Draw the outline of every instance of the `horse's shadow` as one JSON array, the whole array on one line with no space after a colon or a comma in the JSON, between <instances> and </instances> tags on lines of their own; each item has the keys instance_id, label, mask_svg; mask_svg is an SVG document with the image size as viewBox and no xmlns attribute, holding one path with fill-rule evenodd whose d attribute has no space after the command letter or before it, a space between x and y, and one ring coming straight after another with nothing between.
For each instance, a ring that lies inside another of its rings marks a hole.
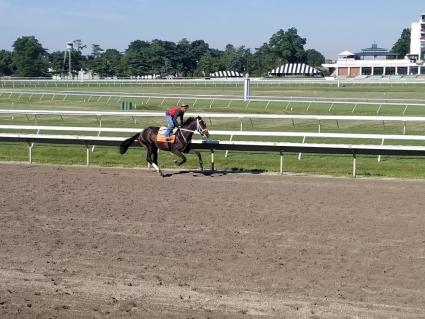
<instances>
[{"instance_id":1,"label":"horse's shadow","mask_svg":"<svg viewBox=\"0 0 425 319\"><path fill-rule=\"evenodd\" d=\"M198 170L183 170L175 172L162 174L164 178L166 178L174 176L192 174L193 177L198 177L202 176L207 177L219 177L228 175L243 174L251 174L255 175L264 173L266 170L255 169L253 170L242 170L237 168L233 168L229 170L202 170L204 171Z\"/></svg>"}]
</instances>

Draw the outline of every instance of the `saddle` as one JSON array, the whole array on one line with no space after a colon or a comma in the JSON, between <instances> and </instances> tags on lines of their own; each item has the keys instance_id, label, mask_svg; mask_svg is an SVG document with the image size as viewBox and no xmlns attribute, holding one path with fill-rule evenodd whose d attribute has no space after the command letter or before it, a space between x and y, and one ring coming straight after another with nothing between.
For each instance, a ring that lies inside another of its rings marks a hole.
<instances>
[{"instance_id":1,"label":"saddle","mask_svg":"<svg viewBox=\"0 0 425 319\"><path fill-rule=\"evenodd\" d=\"M173 144L175 142L175 138L176 138L175 134L177 130L177 128L174 128L170 137L168 141L166 141L165 133L167 129L167 127L160 127L158 132L156 141L158 142L167 143Z\"/></svg>"}]
</instances>

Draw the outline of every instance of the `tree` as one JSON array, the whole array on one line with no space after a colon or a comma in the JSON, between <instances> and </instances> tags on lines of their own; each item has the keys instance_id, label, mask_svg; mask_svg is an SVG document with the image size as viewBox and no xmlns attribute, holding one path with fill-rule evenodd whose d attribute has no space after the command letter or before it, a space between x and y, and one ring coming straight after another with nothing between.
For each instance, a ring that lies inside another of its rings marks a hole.
<instances>
[{"instance_id":1,"label":"tree","mask_svg":"<svg viewBox=\"0 0 425 319\"><path fill-rule=\"evenodd\" d=\"M69 69L69 60L68 51L66 52L67 56L65 60L65 51L55 51L48 55L50 66L51 70L52 68L52 72L56 74L67 73ZM86 57L82 53L82 52L75 49L70 49L71 57L71 72L75 74L82 69L87 67L86 62Z\"/></svg>"},{"instance_id":2,"label":"tree","mask_svg":"<svg viewBox=\"0 0 425 319\"><path fill-rule=\"evenodd\" d=\"M278 62L276 57L267 43L264 43L261 47L257 48L253 56L251 66L253 71L256 76L261 76L265 74L273 68L277 66L277 64L281 62L279 60Z\"/></svg>"},{"instance_id":3,"label":"tree","mask_svg":"<svg viewBox=\"0 0 425 319\"><path fill-rule=\"evenodd\" d=\"M210 52L207 52L200 58L195 71L195 76L199 76L206 77L210 76L210 74L216 72L214 71L218 71L219 66L218 65L218 59L213 58L213 57Z\"/></svg>"},{"instance_id":4,"label":"tree","mask_svg":"<svg viewBox=\"0 0 425 319\"><path fill-rule=\"evenodd\" d=\"M38 41L34 36L24 36L19 38L14 42L13 47L13 64L16 69L16 75L26 77L33 77L48 76L48 63L47 52Z\"/></svg>"},{"instance_id":5,"label":"tree","mask_svg":"<svg viewBox=\"0 0 425 319\"><path fill-rule=\"evenodd\" d=\"M147 75L150 71L150 67L147 61L146 56L146 49L150 46L149 42L138 40L134 40L136 41L131 42L125 53L121 63L123 72L124 75L129 76Z\"/></svg>"},{"instance_id":6,"label":"tree","mask_svg":"<svg viewBox=\"0 0 425 319\"><path fill-rule=\"evenodd\" d=\"M243 73L244 72L248 72L247 68L249 59L251 54L249 49L247 49L243 46L236 48L232 45L228 44L225 49L225 50L221 55L219 66L219 69L235 71Z\"/></svg>"},{"instance_id":7,"label":"tree","mask_svg":"<svg viewBox=\"0 0 425 319\"><path fill-rule=\"evenodd\" d=\"M100 56L104 50L101 48L99 44L92 44L92 56L95 58Z\"/></svg>"},{"instance_id":8,"label":"tree","mask_svg":"<svg viewBox=\"0 0 425 319\"><path fill-rule=\"evenodd\" d=\"M394 45L392 49L392 51L398 53L400 57L402 57L406 55L410 52L410 46L411 32L410 28L404 28L402 32L401 36Z\"/></svg>"},{"instance_id":9,"label":"tree","mask_svg":"<svg viewBox=\"0 0 425 319\"><path fill-rule=\"evenodd\" d=\"M275 58L276 62L281 64L286 63L296 63L303 62L305 58L304 46L306 43L306 39L299 36L296 28L291 28L286 31L280 29L277 33L273 34L269 41L269 46L270 52Z\"/></svg>"},{"instance_id":10,"label":"tree","mask_svg":"<svg viewBox=\"0 0 425 319\"><path fill-rule=\"evenodd\" d=\"M121 75L121 61L122 55L118 50L114 49L108 49L98 57L92 59L90 62L90 69L95 73L103 77L111 77Z\"/></svg>"},{"instance_id":11,"label":"tree","mask_svg":"<svg viewBox=\"0 0 425 319\"><path fill-rule=\"evenodd\" d=\"M50 68L52 69L52 73L56 74L60 74L64 72L64 51L55 51L50 54L49 55Z\"/></svg>"},{"instance_id":12,"label":"tree","mask_svg":"<svg viewBox=\"0 0 425 319\"><path fill-rule=\"evenodd\" d=\"M4 50L0 50L0 76L4 75L9 76L7 75L12 75L14 71L13 68L13 59L12 52Z\"/></svg>"},{"instance_id":13,"label":"tree","mask_svg":"<svg viewBox=\"0 0 425 319\"><path fill-rule=\"evenodd\" d=\"M319 52L313 49L308 49L310 50L306 50L305 54L306 58L306 64L313 67L318 67L322 65L325 61L325 57Z\"/></svg>"},{"instance_id":14,"label":"tree","mask_svg":"<svg viewBox=\"0 0 425 319\"><path fill-rule=\"evenodd\" d=\"M191 45L189 41L185 38L184 38L177 43L176 52L176 71L177 75L182 76L192 76L196 68L196 64L197 64L196 60L191 52Z\"/></svg>"},{"instance_id":15,"label":"tree","mask_svg":"<svg viewBox=\"0 0 425 319\"><path fill-rule=\"evenodd\" d=\"M73 48L81 53L83 49L87 47L87 45L84 45L81 39L78 39L73 41Z\"/></svg>"},{"instance_id":16,"label":"tree","mask_svg":"<svg viewBox=\"0 0 425 319\"><path fill-rule=\"evenodd\" d=\"M250 59L252 68L251 68L257 76L263 75L277 66L288 63L303 63L306 59L306 53L303 46L306 44L306 39L299 36L296 28L290 28L286 31L280 30L271 36L268 43L264 43L261 47L257 48L252 58Z\"/></svg>"},{"instance_id":17,"label":"tree","mask_svg":"<svg viewBox=\"0 0 425 319\"><path fill-rule=\"evenodd\" d=\"M267 42L255 50L255 54L243 46L237 47L229 43L224 50L212 49L204 40L196 40L192 42L185 38L176 43L157 39L150 42L139 40L131 42L123 54L114 49L103 50L99 44L92 44L92 51L90 55L85 55L81 52L87 46L79 39L73 41L71 50L72 72L76 73L81 69L93 71L101 76L138 76L155 74L183 76L207 76L211 73L221 70L231 70L258 76L263 75L275 67L285 63L301 63L305 62L313 66L317 66L323 63L324 57L317 51L312 49L305 51L306 39L299 36L296 28L291 28L286 31L282 29L273 34ZM47 64L49 63L53 73L69 72L69 59L64 59L65 51L56 51L48 55L42 47L34 37L21 37L15 43L12 58L12 66L10 67L10 53L1 50L0 59L0 74L12 74L16 71L18 75L34 76L47 75Z\"/></svg>"},{"instance_id":18,"label":"tree","mask_svg":"<svg viewBox=\"0 0 425 319\"><path fill-rule=\"evenodd\" d=\"M176 45L174 42L166 41L156 39L151 42L149 46L144 49L143 54L147 62L150 67L150 74L165 74L163 75L171 74L175 72L176 61L175 56L176 49Z\"/></svg>"}]
</instances>

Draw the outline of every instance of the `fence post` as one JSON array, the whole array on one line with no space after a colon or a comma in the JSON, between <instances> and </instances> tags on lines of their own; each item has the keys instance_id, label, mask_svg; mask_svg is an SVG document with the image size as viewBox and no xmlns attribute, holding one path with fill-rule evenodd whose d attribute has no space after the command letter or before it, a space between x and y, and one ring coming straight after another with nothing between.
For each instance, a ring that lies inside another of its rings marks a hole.
<instances>
[{"instance_id":1,"label":"fence post","mask_svg":"<svg viewBox=\"0 0 425 319\"><path fill-rule=\"evenodd\" d=\"M384 145L385 139L382 139L381 144L381 146ZM379 155L378 158L378 162L381 162L381 155Z\"/></svg>"},{"instance_id":2,"label":"fence post","mask_svg":"<svg viewBox=\"0 0 425 319\"><path fill-rule=\"evenodd\" d=\"M87 143L85 146L86 146L86 166L89 166L90 164L90 147ZM94 145L93 146L94 148Z\"/></svg>"},{"instance_id":3,"label":"fence post","mask_svg":"<svg viewBox=\"0 0 425 319\"><path fill-rule=\"evenodd\" d=\"M246 78L244 80L244 101L246 102L250 100L251 91L249 75L246 75Z\"/></svg>"},{"instance_id":4,"label":"fence post","mask_svg":"<svg viewBox=\"0 0 425 319\"><path fill-rule=\"evenodd\" d=\"M302 156L303 153L301 151L298 156L298 160L301 160ZM304 145L306 138L306 136L304 136L302 142Z\"/></svg>"},{"instance_id":5,"label":"fence post","mask_svg":"<svg viewBox=\"0 0 425 319\"><path fill-rule=\"evenodd\" d=\"M229 150L226 150L225 153L225 158L229 157L228 156ZM233 134L231 134L229 142L232 142L233 138Z\"/></svg>"},{"instance_id":6,"label":"fence post","mask_svg":"<svg viewBox=\"0 0 425 319\"><path fill-rule=\"evenodd\" d=\"M407 106L406 104L403 112L403 114L404 116L408 108L408 104Z\"/></svg>"},{"instance_id":7,"label":"fence post","mask_svg":"<svg viewBox=\"0 0 425 319\"><path fill-rule=\"evenodd\" d=\"M356 155L353 151L353 170L352 174L353 178L356 178Z\"/></svg>"},{"instance_id":8,"label":"fence post","mask_svg":"<svg viewBox=\"0 0 425 319\"><path fill-rule=\"evenodd\" d=\"M280 155L280 174L283 175L283 153L281 150Z\"/></svg>"},{"instance_id":9,"label":"fence post","mask_svg":"<svg viewBox=\"0 0 425 319\"><path fill-rule=\"evenodd\" d=\"M32 149L34 145L34 143L28 143L29 157L29 164L32 164Z\"/></svg>"},{"instance_id":10,"label":"fence post","mask_svg":"<svg viewBox=\"0 0 425 319\"><path fill-rule=\"evenodd\" d=\"M214 171L215 169L214 154L214 149L209 150L211 151L211 170Z\"/></svg>"}]
</instances>

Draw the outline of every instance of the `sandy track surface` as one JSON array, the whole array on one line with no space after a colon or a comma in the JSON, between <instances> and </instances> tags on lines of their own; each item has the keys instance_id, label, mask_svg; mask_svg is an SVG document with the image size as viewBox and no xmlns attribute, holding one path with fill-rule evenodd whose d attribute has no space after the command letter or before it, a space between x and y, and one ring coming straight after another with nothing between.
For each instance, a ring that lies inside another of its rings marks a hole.
<instances>
[{"instance_id":1,"label":"sandy track surface","mask_svg":"<svg viewBox=\"0 0 425 319\"><path fill-rule=\"evenodd\" d=\"M160 178L152 172L140 170L0 164L0 318L309 318L425 318L425 195L425 182L380 180L367 180L234 174L205 176L191 173L173 175L167 178Z\"/></svg>"}]
</instances>

